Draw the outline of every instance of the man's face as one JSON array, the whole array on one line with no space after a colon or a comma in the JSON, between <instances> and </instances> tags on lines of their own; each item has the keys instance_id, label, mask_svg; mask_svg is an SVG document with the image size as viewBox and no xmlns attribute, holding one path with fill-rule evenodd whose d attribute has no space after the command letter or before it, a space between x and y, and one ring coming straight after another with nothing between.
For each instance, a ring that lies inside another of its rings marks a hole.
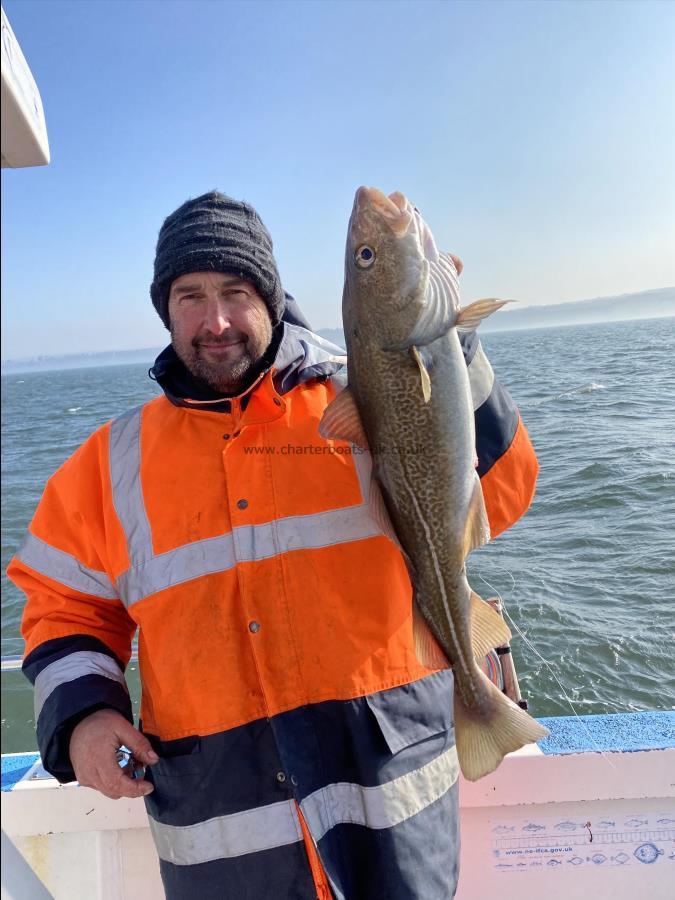
<instances>
[{"instance_id":1,"label":"man's face","mask_svg":"<svg viewBox=\"0 0 675 900\"><path fill-rule=\"evenodd\" d=\"M172 283L169 296L169 313L172 341L175 351L190 372L218 392L234 394L243 389L251 369L261 358L271 342L272 326L267 306L251 282L224 273L208 272L196 272L182 275Z\"/></svg>"}]
</instances>

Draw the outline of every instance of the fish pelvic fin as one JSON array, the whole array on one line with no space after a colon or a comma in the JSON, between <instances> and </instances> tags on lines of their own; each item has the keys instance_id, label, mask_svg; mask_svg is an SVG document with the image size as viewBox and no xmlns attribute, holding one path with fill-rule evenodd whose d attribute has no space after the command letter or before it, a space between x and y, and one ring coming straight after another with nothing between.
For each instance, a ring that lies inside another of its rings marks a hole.
<instances>
[{"instance_id":1,"label":"fish pelvic fin","mask_svg":"<svg viewBox=\"0 0 675 900\"><path fill-rule=\"evenodd\" d=\"M366 451L369 447L368 442L353 394L350 388L346 387L329 403L324 412L318 428L320 436L327 440L333 439L347 441Z\"/></svg>"},{"instance_id":2,"label":"fish pelvic fin","mask_svg":"<svg viewBox=\"0 0 675 900\"><path fill-rule=\"evenodd\" d=\"M492 298L475 301L460 310L455 323L458 329L464 331L468 331L476 329L480 324L482 320L501 308L506 304L515 301L507 300L499 300Z\"/></svg>"},{"instance_id":3,"label":"fish pelvic fin","mask_svg":"<svg viewBox=\"0 0 675 900\"><path fill-rule=\"evenodd\" d=\"M420 375L423 397L425 404L429 403L431 396L431 380L425 363L417 347L415 346L410 348L410 354L412 358L418 366Z\"/></svg>"},{"instance_id":4,"label":"fish pelvic fin","mask_svg":"<svg viewBox=\"0 0 675 900\"><path fill-rule=\"evenodd\" d=\"M474 470L473 474L474 482L465 525L463 548L464 559L468 556L471 551L489 542L490 538L490 527L479 476Z\"/></svg>"},{"instance_id":5,"label":"fish pelvic fin","mask_svg":"<svg viewBox=\"0 0 675 900\"><path fill-rule=\"evenodd\" d=\"M515 751L528 744L542 739L549 734L547 729L514 703L493 684L482 671L478 670L477 677L481 679L481 687L486 693L487 710L478 715L463 704L459 691L455 688L455 728L457 752L461 770L466 780L475 781L495 771L506 754Z\"/></svg>"}]
</instances>

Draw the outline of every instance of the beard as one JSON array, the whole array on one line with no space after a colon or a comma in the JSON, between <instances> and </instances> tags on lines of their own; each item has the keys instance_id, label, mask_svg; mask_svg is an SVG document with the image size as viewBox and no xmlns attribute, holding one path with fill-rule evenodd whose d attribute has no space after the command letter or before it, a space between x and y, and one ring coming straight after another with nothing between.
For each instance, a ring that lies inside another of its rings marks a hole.
<instances>
[{"instance_id":1,"label":"beard","mask_svg":"<svg viewBox=\"0 0 675 900\"><path fill-rule=\"evenodd\" d=\"M236 395L250 385L259 373L261 362L272 338L272 328L270 320L266 317L260 328L250 334L240 332L228 334L226 338L219 338L208 332L201 333L190 339L180 334L171 322L171 334L173 346L178 356L191 374L214 391L224 395ZM220 358L201 345L205 343L224 346L232 344L238 342L227 355Z\"/></svg>"}]
</instances>

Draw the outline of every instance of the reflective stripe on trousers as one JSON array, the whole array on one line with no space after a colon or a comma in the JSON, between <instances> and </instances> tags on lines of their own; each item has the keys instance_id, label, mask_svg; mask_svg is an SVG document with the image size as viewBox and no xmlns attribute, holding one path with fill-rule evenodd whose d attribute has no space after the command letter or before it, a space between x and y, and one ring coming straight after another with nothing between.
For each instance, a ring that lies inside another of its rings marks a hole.
<instances>
[{"instance_id":1,"label":"reflective stripe on trousers","mask_svg":"<svg viewBox=\"0 0 675 900\"><path fill-rule=\"evenodd\" d=\"M371 829L391 828L416 815L445 794L457 781L459 771L456 748L452 747L419 769L377 786L367 787L352 783L331 784L313 793L299 804L315 843L321 840L331 828L344 823L361 825ZM294 801L289 800L225 816L215 817L189 826L176 826L159 823L150 817L150 825L160 858L175 865L196 865L218 859L231 858L301 841L303 836Z\"/></svg>"}]
</instances>

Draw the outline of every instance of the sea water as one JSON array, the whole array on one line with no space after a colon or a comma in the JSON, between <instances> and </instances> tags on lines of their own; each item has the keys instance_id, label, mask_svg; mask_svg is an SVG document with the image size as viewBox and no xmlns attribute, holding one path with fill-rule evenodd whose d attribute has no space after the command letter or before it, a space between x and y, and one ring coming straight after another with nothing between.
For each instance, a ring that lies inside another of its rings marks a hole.
<instances>
[{"instance_id":1,"label":"sea water","mask_svg":"<svg viewBox=\"0 0 675 900\"><path fill-rule=\"evenodd\" d=\"M542 465L536 496L528 514L492 543L471 555L468 568L472 586L484 597L501 596L514 634L512 646L522 691L534 715L564 715L675 708L675 318L633 322L482 334L482 342L498 377L515 398ZM20 543L47 478L99 424L158 394L159 387L147 377L147 365L132 365L7 375L2 377L2 570ZM2 752L14 752L35 747L31 688L20 673L2 675ZM2 655L21 653L20 622L24 597L2 574ZM132 663L128 678L137 714L139 693L137 665Z\"/></svg>"}]
</instances>

